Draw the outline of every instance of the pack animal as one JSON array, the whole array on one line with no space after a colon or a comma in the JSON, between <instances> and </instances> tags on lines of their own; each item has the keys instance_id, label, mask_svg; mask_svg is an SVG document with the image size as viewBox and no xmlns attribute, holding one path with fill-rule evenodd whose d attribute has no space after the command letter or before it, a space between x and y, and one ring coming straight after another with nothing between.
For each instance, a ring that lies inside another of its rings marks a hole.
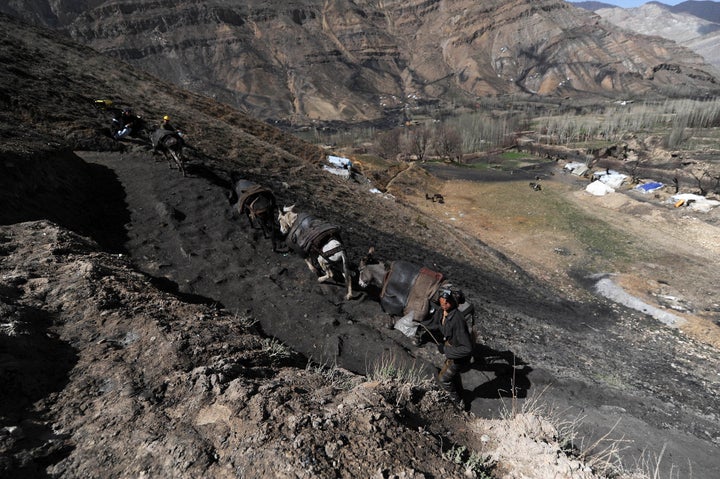
<instances>
[{"instance_id":1,"label":"pack animal","mask_svg":"<svg viewBox=\"0 0 720 479\"><path fill-rule=\"evenodd\" d=\"M442 194L437 193L431 196L429 194L425 193L425 198L426 200L430 200L433 202L444 203L444 198Z\"/></svg>"},{"instance_id":2,"label":"pack animal","mask_svg":"<svg viewBox=\"0 0 720 479\"><path fill-rule=\"evenodd\" d=\"M150 138L154 151L162 153L167 161L170 168L177 168L185 178L186 174L183 152L184 141L178 132L161 128L157 128L150 134Z\"/></svg>"},{"instance_id":3,"label":"pack animal","mask_svg":"<svg viewBox=\"0 0 720 479\"><path fill-rule=\"evenodd\" d=\"M347 290L346 299L352 299L352 279L346 254L339 235L339 228L315 217L306 213L299 213L294 210L294 205L287 207L283 207L282 211L278 213L278 220L281 234L286 235L286 242L289 248L303 256L310 270L317 274L321 274L317 281L324 282L334 278L333 265L340 265ZM312 261L315 260L317 267Z\"/></svg>"},{"instance_id":4,"label":"pack animal","mask_svg":"<svg viewBox=\"0 0 720 479\"><path fill-rule=\"evenodd\" d=\"M455 295L460 309L468 322L469 327L474 326L474 306L465 300L464 294L458 289L440 273L406 261L394 261L389 263L375 262L372 247L369 254L360 261L358 269L358 283L361 288L366 289L372 286L380 288L380 302L384 311L392 316L406 316L412 313L414 322L420 322L428 318L439 295L440 291L449 290Z\"/></svg>"},{"instance_id":5,"label":"pack animal","mask_svg":"<svg viewBox=\"0 0 720 479\"><path fill-rule=\"evenodd\" d=\"M273 251L277 251L277 246L276 242L277 234L277 228L275 220L275 215L278 210L276 199L271 189L257 184L248 180L241 179L236 182L235 187L235 191L238 199L236 204L237 210L240 214L246 216L250 224L251 228L260 228L265 239L271 239Z\"/></svg>"}]
</instances>

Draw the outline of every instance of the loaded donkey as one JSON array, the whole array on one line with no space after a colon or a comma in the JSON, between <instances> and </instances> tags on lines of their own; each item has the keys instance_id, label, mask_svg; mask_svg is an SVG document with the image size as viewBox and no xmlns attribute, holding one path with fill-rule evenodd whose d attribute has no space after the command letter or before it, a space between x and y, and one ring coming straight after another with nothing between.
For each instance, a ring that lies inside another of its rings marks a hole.
<instances>
[{"instance_id":1,"label":"loaded donkey","mask_svg":"<svg viewBox=\"0 0 720 479\"><path fill-rule=\"evenodd\" d=\"M339 227L307 213L297 213L294 205L288 207L284 207L278 215L278 219L281 233L285 235L288 247L303 257L310 270L317 274L323 273L317 280L323 282L334 278L333 265L340 265L347 290L346 299L352 299L352 279L345 250L341 240Z\"/></svg>"},{"instance_id":2,"label":"loaded donkey","mask_svg":"<svg viewBox=\"0 0 720 479\"><path fill-rule=\"evenodd\" d=\"M278 210L275 196L270 188L265 187L248 180L240 179L235 184L235 192L237 195L237 211L247 217L251 228L260 228L265 239L270 238L272 242L272 247L273 251L277 251L275 214Z\"/></svg>"},{"instance_id":3,"label":"loaded donkey","mask_svg":"<svg viewBox=\"0 0 720 479\"><path fill-rule=\"evenodd\" d=\"M380 304L384 311L392 316L401 316L394 324L395 328L401 330L404 334L414 338L415 345L421 345L424 332L435 311L441 294L448 293L453 296L468 325L468 330L473 331L474 323L474 306L466 300L462 291L456 287L441 273L407 261L398 260L387 263L374 260L374 248L370 248L367 256L360 261L358 271L358 283L361 288L368 289L372 286L379 288Z\"/></svg>"}]
</instances>

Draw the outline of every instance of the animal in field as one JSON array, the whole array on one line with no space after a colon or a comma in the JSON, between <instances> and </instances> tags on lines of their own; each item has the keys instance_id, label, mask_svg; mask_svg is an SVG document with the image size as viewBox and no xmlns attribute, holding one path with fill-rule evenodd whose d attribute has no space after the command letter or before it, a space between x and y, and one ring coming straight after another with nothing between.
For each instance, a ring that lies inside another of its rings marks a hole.
<instances>
[{"instance_id":1,"label":"animal in field","mask_svg":"<svg viewBox=\"0 0 720 479\"><path fill-rule=\"evenodd\" d=\"M375 248L371 248L367 256L360 261L358 268L358 283L361 288L368 289L373 286L379 289L379 295L380 303L384 311L392 316L405 316L412 315L412 320L419 323L425 320L431 315L441 292L448 289L455 296L458 303L458 308L464 315L470 328L474 325L474 306L465 299L464 294L440 273L410 262L401 260L387 262L375 261L373 254Z\"/></svg>"},{"instance_id":2,"label":"animal in field","mask_svg":"<svg viewBox=\"0 0 720 479\"><path fill-rule=\"evenodd\" d=\"M530 182L529 185L534 191L541 191L542 189L542 187L540 183L532 182Z\"/></svg>"},{"instance_id":3,"label":"animal in field","mask_svg":"<svg viewBox=\"0 0 720 479\"><path fill-rule=\"evenodd\" d=\"M275 216L278 209L276 199L271 189L260 185L248 180L240 179L235 184L235 190L238 199L236 204L237 210L240 214L246 216L251 228L260 228L265 239L271 239L273 251L277 251L276 237L277 227L275 220Z\"/></svg>"},{"instance_id":4,"label":"animal in field","mask_svg":"<svg viewBox=\"0 0 720 479\"><path fill-rule=\"evenodd\" d=\"M442 194L437 193L433 195L432 196L426 193L425 194L425 198L426 200L430 200L433 202L444 203L444 198Z\"/></svg>"},{"instance_id":5,"label":"animal in field","mask_svg":"<svg viewBox=\"0 0 720 479\"><path fill-rule=\"evenodd\" d=\"M318 282L325 282L335 278L334 266L340 266L347 290L346 299L352 299L352 278L346 254L340 236L338 227L307 213L300 213L295 211L295 205L283 207L282 211L278 213L278 221L281 234L286 235L286 242L289 248L301 255L305 260L310 270L317 274L322 274L318 278Z\"/></svg>"}]
</instances>

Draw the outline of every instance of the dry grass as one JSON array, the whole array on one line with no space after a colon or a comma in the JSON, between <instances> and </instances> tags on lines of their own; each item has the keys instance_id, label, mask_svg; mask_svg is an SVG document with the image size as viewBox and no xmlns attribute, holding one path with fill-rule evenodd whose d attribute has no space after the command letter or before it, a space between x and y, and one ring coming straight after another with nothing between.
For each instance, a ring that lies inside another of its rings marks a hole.
<instances>
[{"instance_id":1,"label":"dry grass","mask_svg":"<svg viewBox=\"0 0 720 479\"><path fill-rule=\"evenodd\" d=\"M414 363L400 362L396 356L392 355L384 355L373 360L367 369L367 378L371 380L380 382L391 381L396 384L395 388L396 392L395 400L397 405L410 399L415 389L428 389L432 388L432 378L421 368Z\"/></svg>"}]
</instances>

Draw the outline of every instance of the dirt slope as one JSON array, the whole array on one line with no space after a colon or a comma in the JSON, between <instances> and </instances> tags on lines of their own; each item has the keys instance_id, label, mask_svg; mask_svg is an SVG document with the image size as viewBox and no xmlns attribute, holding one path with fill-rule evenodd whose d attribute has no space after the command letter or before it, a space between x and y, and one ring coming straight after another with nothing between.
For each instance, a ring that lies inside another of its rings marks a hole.
<instances>
[{"instance_id":1,"label":"dirt slope","mask_svg":"<svg viewBox=\"0 0 720 479\"><path fill-rule=\"evenodd\" d=\"M439 269L461 286L478 308L480 343L473 369L464 376L467 398L475 415L494 417L537 396L570 418L583 417L576 444L583 449L614 427L610 437L630 440L622 456L630 463L645 451L659 453L666 447L662 468L710 478L719 465L715 454L719 436L718 349L665 327L651 318L589 294L572 297L472 234L426 214L407 200L394 200L369 193L369 184L349 182L321 171L320 150L202 97L190 95L94 55L55 36L7 22L0 57L0 137L0 222L3 226L1 291L3 312L3 380L17 386L2 390L4 470L20 475L80 477L106 468L110 475L252 476L357 477L360 471L386 477L460 476L461 468L441 456L450 443L485 453L481 423L454 422L455 413L441 409L432 387L402 397L399 386L367 384L336 392L305 366L307 359L366 375L382 357L415 366L429 376L442 359L430 344L417 351L399 332L385 328L385 316L377 302L363 294L344 302L341 286L319 285L298 256L277 254L233 212L232 180L240 175L273 188L282 204L294 203L341 226L351 260L356 262L372 244L385 259L406 259ZM113 143L106 135L107 115L93 110L92 100L108 92L144 109L150 119L169 111L188 133L190 173L186 179L154 158L142 142ZM46 346L55 351L51 367L31 351ZM39 385L25 368L48 370ZM558 474L580 478L576 463ZM63 95L57 93L55 77L66 80ZM364 391L375 388L383 393L368 400ZM73 232L95 239L104 252ZM277 340L296 351L285 356ZM60 226L24 222L49 219ZM246 316L259 323L247 327Z\"/></svg>"},{"instance_id":2,"label":"dirt slope","mask_svg":"<svg viewBox=\"0 0 720 479\"><path fill-rule=\"evenodd\" d=\"M466 289L469 297L478 304L480 315L481 353L473 370L464 377L472 410L483 416L495 416L510 403L500 400L515 391L520 400L542 394L543 401L565 411L569 417L582 416L581 441L587 445L618 423L610 437L631 439L633 446L624 454L638 457L644 449L660 451L666 443L673 456L694 457L693 470L715 467L702 438L713 429L715 394L706 388L718 380L714 368L718 350L679 334L648 317L605 302L585 292L580 303L563 299L564 293L532 281L519 266L458 229L442 232L444 220L434 220L407 206L369 193L366 185L345 182L320 171L299 168L303 178L285 177L287 185L272 183L282 173L275 164L256 166L257 173L267 172L268 183L273 184L282 203L314 204L298 194L314 185L340 205L343 215L322 209L320 194L312 195L317 210L343 225L352 258L357 259L371 243L389 258L408 258L440 268ZM139 268L157 278L166 278L183 293L216 300L231 311L251 312L264 331L319 362L331 362L364 375L374 359L389 355L431 369L442 359L431 345L417 351L399 332L385 329L385 317L377 303L362 296L345 303L341 286L319 286L298 256L272 254L270 244L233 212L232 197L220 169L210 176L199 163L186 179L139 151L121 155L80 153L86 161L112 169L122 184L130 217L127 247ZM398 230L398 218L413 218L405 228L415 233L410 239L398 231L391 235L380 232ZM518 279L504 279L495 271L504 271ZM428 236L426 241L415 240L419 231ZM348 214L358 219L355 224L347 224ZM698 390L706 390L704 398L697 397ZM363 216L364 211L376 212L372 217Z\"/></svg>"}]
</instances>

